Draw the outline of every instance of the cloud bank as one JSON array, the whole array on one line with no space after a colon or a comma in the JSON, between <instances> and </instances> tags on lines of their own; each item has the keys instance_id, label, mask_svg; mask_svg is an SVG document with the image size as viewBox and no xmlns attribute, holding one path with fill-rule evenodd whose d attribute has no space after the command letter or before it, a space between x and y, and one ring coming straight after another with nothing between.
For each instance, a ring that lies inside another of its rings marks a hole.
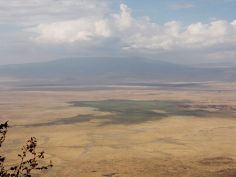
<instances>
[{"instance_id":1,"label":"cloud bank","mask_svg":"<svg viewBox=\"0 0 236 177\"><path fill-rule=\"evenodd\" d=\"M97 17L95 16L76 19L72 20L41 24L36 27L29 29L37 35L33 39L38 42L55 43L82 43L88 41L92 42L99 40L105 40L111 38L119 39L125 45L124 49L140 49L173 50L181 48L202 48L211 47L215 45L235 43L236 41L236 20L232 22L229 22L221 20L214 21L207 23L198 22L185 26L178 22L174 21L168 22L163 25L160 25L151 21L147 18L136 18L132 16L132 10L124 4L120 4L120 13L116 14L112 13L107 16Z\"/></svg>"},{"instance_id":2,"label":"cloud bank","mask_svg":"<svg viewBox=\"0 0 236 177\"><path fill-rule=\"evenodd\" d=\"M108 8L108 0L50 0L11 0L7 1L3 0L0 0L0 23L11 23L23 25L36 25L40 23L46 23L58 21L63 20L67 20L84 16L89 16L91 15L98 16L106 12Z\"/></svg>"},{"instance_id":3,"label":"cloud bank","mask_svg":"<svg viewBox=\"0 0 236 177\"><path fill-rule=\"evenodd\" d=\"M0 64L5 63L15 63L40 61L44 61L66 57L95 56L143 56L149 58L155 58L170 61L186 63L217 61L235 61L236 51L236 20L224 20L224 18L215 18L204 22L200 21L191 22L181 21L174 21L175 17L171 18L163 23L158 23L158 20L154 21L147 16L141 16L137 15L138 7L132 7L132 9L123 3L117 10L114 1L106 0L9 0L11 1L0 0L0 36L1 40L0 47ZM192 4L176 0L166 4L165 8L175 13L179 13L183 11L190 13L198 9L199 3ZM141 14L150 13L146 11ZM155 12L155 15L162 15Z\"/></svg>"}]
</instances>

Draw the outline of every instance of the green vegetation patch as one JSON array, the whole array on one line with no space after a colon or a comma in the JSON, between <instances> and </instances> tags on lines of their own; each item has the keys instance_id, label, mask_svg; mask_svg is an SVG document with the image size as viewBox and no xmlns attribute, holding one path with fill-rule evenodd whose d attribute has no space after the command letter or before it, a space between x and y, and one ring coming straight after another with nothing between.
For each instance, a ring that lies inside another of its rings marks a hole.
<instances>
[{"instance_id":1,"label":"green vegetation patch","mask_svg":"<svg viewBox=\"0 0 236 177\"><path fill-rule=\"evenodd\" d=\"M81 107L87 107L94 108L98 111L112 113L108 115L100 116L94 114L80 115L73 117L65 118L61 118L54 120L50 122L33 124L27 126L43 126L60 125L80 123L84 122L88 122L92 120L102 120L101 123L102 125L113 124L125 124L142 123L148 121L157 120L168 117L173 116L193 116L202 118L217 117L229 117L236 116L236 112L235 108L230 107L226 105L194 105L189 101L186 100L180 101L150 100L104 100L100 101L76 101L70 102L72 106Z\"/></svg>"},{"instance_id":2,"label":"green vegetation patch","mask_svg":"<svg viewBox=\"0 0 236 177\"><path fill-rule=\"evenodd\" d=\"M83 107L90 107L95 108L99 111L112 113L112 115L101 116L99 117L95 115L92 117L99 119L106 119L106 124L113 123L136 123L159 119L167 117L176 115L189 116L197 116L201 117L210 113L206 110L191 110L187 107L183 105L190 104L190 101L163 101L151 100L147 101L139 100L104 100L100 101L75 101L70 103L74 106Z\"/></svg>"}]
</instances>

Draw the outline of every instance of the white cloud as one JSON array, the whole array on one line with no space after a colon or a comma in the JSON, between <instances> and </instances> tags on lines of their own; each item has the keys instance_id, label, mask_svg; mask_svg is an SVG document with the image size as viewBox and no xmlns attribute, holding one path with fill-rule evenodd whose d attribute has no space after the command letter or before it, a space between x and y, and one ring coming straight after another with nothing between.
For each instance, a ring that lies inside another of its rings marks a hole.
<instances>
[{"instance_id":1,"label":"white cloud","mask_svg":"<svg viewBox=\"0 0 236 177\"><path fill-rule=\"evenodd\" d=\"M32 29L37 35L34 39L39 42L58 43L68 43L88 41L93 42L101 39L116 38L120 40L124 44L126 49L137 48L164 50L175 50L179 48L204 48L216 45L236 42L236 21L230 22L220 20L211 22L206 24L201 22L191 24L187 26L182 25L178 22L174 21L168 22L163 25L151 22L148 18L133 18L131 10L124 4L120 4L120 13L116 14L111 13L110 15L97 17L81 18L74 20L50 23L42 24Z\"/></svg>"},{"instance_id":2,"label":"white cloud","mask_svg":"<svg viewBox=\"0 0 236 177\"><path fill-rule=\"evenodd\" d=\"M7 0L9 1L4 0L0 0L0 24L5 24L10 23L28 25L34 25L39 23L43 23L52 22L63 20L69 20L74 19L79 17L92 16L98 16L102 15L108 8L108 0Z\"/></svg>"},{"instance_id":3,"label":"white cloud","mask_svg":"<svg viewBox=\"0 0 236 177\"><path fill-rule=\"evenodd\" d=\"M95 38L104 37L109 37L110 35L110 30L106 21L106 20L93 17L95 18L82 18L78 20L73 20L69 21L59 22L48 24L42 24L40 25L36 28L31 29L31 31L39 32L40 34L39 36L34 39L39 42L41 41L45 42L62 43L81 41L89 41Z\"/></svg>"},{"instance_id":4,"label":"white cloud","mask_svg":"<svg viewBox=\"0 0 236 177\"><path fill-rule=\"evenodd\" d=\"M183 9L187 9L195 7L194 6L192 3L184 2L180 3L179 3L171 5L170 8L176 10Z\"/></svg>"},{"instance_id":5,"label":"white cloud","mask_svg":"<svg viewBox=\"0 0 236 177\"><path fill-rule=\"evenodd\" d=\"M127 5L123 4L121 4L120 7L120 14L113 14L113 17L116 23L117 24L115 24L117 28L118 26L118 29L122 30L127 29L131 27L133 21L133 17L131 15L131 9L129 9Z\"/></svg>"}]
</instances>

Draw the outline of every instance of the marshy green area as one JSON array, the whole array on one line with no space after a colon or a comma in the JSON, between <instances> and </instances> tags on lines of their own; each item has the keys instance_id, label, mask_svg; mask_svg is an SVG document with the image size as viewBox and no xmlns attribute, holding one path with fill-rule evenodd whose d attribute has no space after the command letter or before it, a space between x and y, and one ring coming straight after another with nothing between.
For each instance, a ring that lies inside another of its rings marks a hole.
<instances>
[{"instance_id":1,"label":"marshy green area","mask_svg":"<svg viewBox=\"0 0 236 177\"><path fill-rule=\"evenodd\" d=\"M191 110L185 106L191 103L188 101L171 101L143 100L104 100L102 101L79 101L71 102L73 106L82 107L90 107L95 108L99 111L112 113L112 115L99 117L107 120L106 123L136 123L153 120L159 119L176 115L187 116L192 116L205 117L203 116L211 113L208 110L198 109ZM95 118L97 117L92 117Z\"/></svg>"},{"instance_id":2,"label":"marshy green area","mask_svg":"<svg viewBox=\"0 0 236 177\"><path fill-rule=\"evenodd\" d=\"M76 101L70 102L71 105L77 107L86 107L93 108L98 111L112 113L108 115L100 116L94 114L80 115L74 117L64 118L60 118L50 122L45 123L33 124L29 126L48 126L53 125L72 124L76 123L87 122L95 119L102 120L102 125L113 124L127 124L140 123L148 121L157 120L173 116L192 116L201 118L218 117L232 116L236 116L236 110L230 110L227 106L223 105L204 105L206 106L198 105L194 105L189 101L185 100L181 101L152 100L103 100L101 101Z\"/></svg>"}]
</instances>

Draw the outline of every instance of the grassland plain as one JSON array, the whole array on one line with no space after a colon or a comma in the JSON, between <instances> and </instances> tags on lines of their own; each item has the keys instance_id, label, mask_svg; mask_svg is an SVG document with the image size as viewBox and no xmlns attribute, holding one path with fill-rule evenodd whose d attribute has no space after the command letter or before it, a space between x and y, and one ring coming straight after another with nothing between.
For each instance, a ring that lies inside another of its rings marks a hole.
<instances>
[{"instance_id":1,"label":"grassland plain","mask_svg":"<svg viewBox=\"0 0 236 177\"><path fill-rule=\"evenodd\" d=\"M208 89L200 90L196 89L180 90L141 89L134 87L114 89L82 90L73 88L73 91L67 89L58 91L44 90L9 88L0 91L0 120L8 120L14 126L10 129L4 149L9 154L8 163L14 162L21 145L31 136L36 136L39 141L39 147L47 152L47 159L52 159L56 167L42 176L95 177L107 176L118 177L171 177L193 177L201 176L212 177L234 177L236 173L236 120L235 116L236 98L236 92L232 89L235 85L224 83L209 83Z\"/></svg>"}]
</instances>

